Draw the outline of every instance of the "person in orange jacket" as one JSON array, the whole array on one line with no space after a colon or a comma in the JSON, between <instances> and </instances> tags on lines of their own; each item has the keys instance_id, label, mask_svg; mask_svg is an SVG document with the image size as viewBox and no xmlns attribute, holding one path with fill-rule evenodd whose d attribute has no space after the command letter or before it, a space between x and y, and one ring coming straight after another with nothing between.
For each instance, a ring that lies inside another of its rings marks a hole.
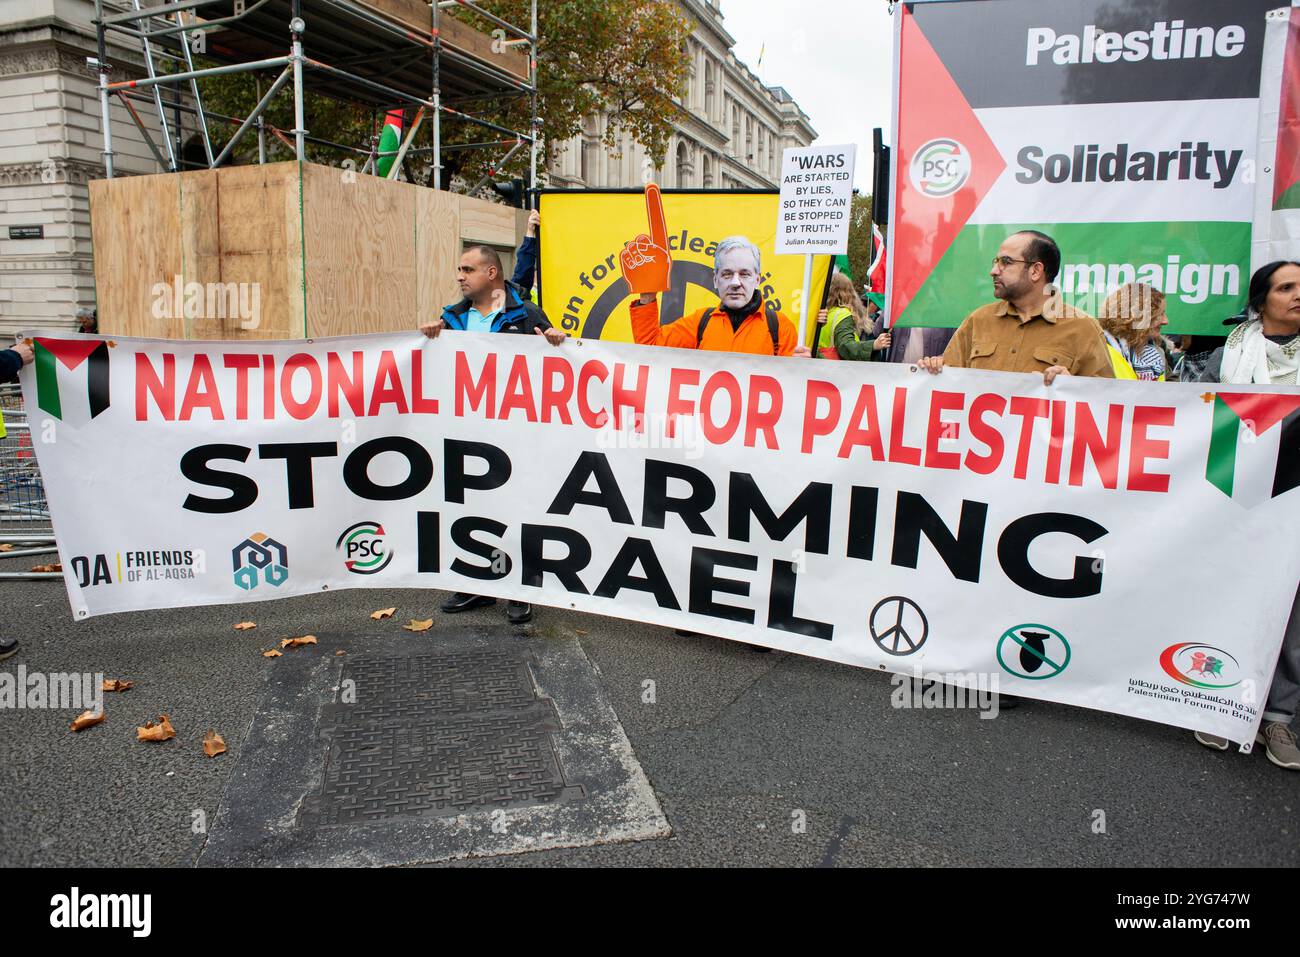
<instances>
[{"instance_id":1,"label":"person in orange jacket","mask_svg":"<svg viewBox=\"0 0 1300 957\"><path fill-rule=\"evenodd\" d=\"M796 324L764 300L758 287L761 274L761 254L757 246L742 235L723 239L716 248L714 282L721 301L718 306L704 308L661 327L657 293L668 289L672 265L667 243L667 232L658 188L652 184L645 189L650 235L641 234L627 244L619 258L623 273L633 294L640 297L630 307L632 331L637 344L763 355L810 357L811 351L799 342Z\"/></svg>"},{"instance_id":2,"label":"person in orange jacket","mask_svg":"<svg viewBox=\"0 0 1300 957\"><path fill-rule=\"evenodd\" d=\"M642 293L630 309L634 338L638 344L764 355L810 357L810 350L799 343L796 325L762 297L758 284L761 273L760 249L743 236L733 236L719 242L715 256L714 283L720 297L719 305L698 310L661 327L657 293Z\"/></svg>"}]
</instances>

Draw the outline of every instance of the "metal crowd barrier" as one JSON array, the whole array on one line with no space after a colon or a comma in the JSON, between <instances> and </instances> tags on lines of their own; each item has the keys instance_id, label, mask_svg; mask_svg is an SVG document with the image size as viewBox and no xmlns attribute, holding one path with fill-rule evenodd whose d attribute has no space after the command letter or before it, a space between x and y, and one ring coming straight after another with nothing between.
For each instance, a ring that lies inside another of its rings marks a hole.
<instances>
[{"instance_id":1,"label":"metal crowd barrier","mask_svg":"<svg viewBox=\"0 0 1300 957\"><path fill-rule=\"evenodd\" d=\"M0 545L15 546L10 550L0 549L0 559L27 558L57 554L51 521L35 453L29 419L23 406L21 391L17 384L0 384L0 412L3 416L6 435L0 439ZM0 571L0 579L28 579L61 578L60 573ZM53 562L47 558L43 563Z\"/></svg>"}]
</instances>

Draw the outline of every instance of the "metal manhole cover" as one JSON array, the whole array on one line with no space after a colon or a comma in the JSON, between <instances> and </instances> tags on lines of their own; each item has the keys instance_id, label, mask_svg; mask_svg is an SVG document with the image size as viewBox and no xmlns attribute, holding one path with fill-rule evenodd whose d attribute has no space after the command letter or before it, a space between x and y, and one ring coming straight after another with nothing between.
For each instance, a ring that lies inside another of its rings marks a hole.
<instances>
[{"instance_id":1,"label":"metal manhole cover","mask_svg":"<svg viewBox=\"0 0 1300 957\"><path fill-rule=\"evenodd\" d=\"M320 826L384 821L399 816L454 815L482 809L520 807L584 797L581 786L567 786L550 736L560 729L553 703L536 695L527 657L487 649L400 657L346 658L339 685L355 692L355 703L328 705L318 726L326 751L323 785L301 805L299 823Z\"/></svg>"},{"instance_id":2,"label":"metal manhole cover","mask_svg":"<svg viewBox=\"0 0 1300 957\"><path fill-rule=\"evenodd\" d=\"M203 866L281 865L286 866L398 865L669 836L669 825L582 647L571 636L522 641L509 631L456 627L422 632L419 641L320 635L320 644L274 661L265 696L238 757L198 863Z\"/></svg>"}]
</instances>

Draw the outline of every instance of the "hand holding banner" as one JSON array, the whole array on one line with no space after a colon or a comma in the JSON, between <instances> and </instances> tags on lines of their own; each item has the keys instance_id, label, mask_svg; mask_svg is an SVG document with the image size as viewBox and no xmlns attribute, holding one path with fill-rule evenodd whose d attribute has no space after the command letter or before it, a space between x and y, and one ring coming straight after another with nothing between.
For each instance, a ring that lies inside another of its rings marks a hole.
<instances>
[{"instance_id":1,"label":"hand holding banner","mask_svg":"<svg viewBox=\"0 0 1300 957\"><path fill-rule=\"evenodd\" d=\"M650 235L640 234L625 245L620 257L620 263L623 275L632 293L655 293L669 291L672 262L668 247L668 238L660 191L656 184L651 183L646 185L645 194Z\"/></svg>"}]
</instances>

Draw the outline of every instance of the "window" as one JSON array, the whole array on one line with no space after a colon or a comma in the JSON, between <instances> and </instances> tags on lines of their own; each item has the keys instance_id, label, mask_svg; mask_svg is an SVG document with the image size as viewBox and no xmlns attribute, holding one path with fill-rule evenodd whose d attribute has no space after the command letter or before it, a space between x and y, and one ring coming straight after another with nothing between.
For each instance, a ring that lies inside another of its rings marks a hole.
<instances>
[{"instance_id":1,"label":"window","mask_svg":"<svg viewBox=\"0 0 1300 957\"><path fill-rule=\"evenodd\" d=\"M690 175L689 152L686 143L679 143L677 150L676 169L676 182L679 189L690 185L689 181Z\"/></svg>"},{"instance_id":2,"label":"window","mask_svg":"<svg viewBox=\"0 0 1300 957\"><path fill-rule=\"evenodd\" d=\"M593 178L599 176L599 170L600 148L597 142L584 140L581 149L581 178L586 185L595 185Z\"/></svg>"}]
</instances>

